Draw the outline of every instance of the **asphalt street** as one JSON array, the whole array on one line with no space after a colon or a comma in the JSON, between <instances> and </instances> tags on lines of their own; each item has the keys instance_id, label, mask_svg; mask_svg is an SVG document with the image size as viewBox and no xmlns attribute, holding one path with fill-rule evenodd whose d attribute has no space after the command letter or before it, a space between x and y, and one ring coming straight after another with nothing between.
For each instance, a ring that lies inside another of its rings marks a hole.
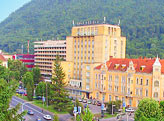
<instances>
[{"instance_id":1,"label":"asphalt street","mask_svg":"<svg viewBox=\"0 0 164 121\"><path fill-rule=\"evenodd\" d=\"M42 120L43 121L47 121L42 117L45 115L51 115L52 119L53 117L53 116L50 112L44 111L42 113L42 109L36 106L29 103L25 103L25 101L15 96L13 96L12 99L11 104L10 102L11 107L15 107L16 105L20 103L20 104L24 104L23 106L23 110L32 110L34 113L34 115L28 115L28 114L25 116L26 120L24 121L36 121L37 118L41 118ZM69 120L70 116L69 114L63 114L65 115L60 115L59 118L60 121L67 121L68 118ZM22 110L22 106L20 109L20 113Z\"/></svg>"}]
</instances>

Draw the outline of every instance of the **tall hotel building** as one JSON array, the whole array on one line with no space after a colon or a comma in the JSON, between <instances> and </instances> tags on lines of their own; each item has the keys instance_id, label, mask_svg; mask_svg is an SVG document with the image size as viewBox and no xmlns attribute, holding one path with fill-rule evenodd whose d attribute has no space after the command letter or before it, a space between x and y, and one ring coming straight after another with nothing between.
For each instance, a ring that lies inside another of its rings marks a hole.
<instances>
[{"instance_id":1,"label":"tall hotel building","mask_svg":"<svg viewBox=\"0 0 164 121\"><path fill-rule=\"evenodd\" d=\"M55 59L57 54L64 60L66 60L66 40L50 40L46 41L38 41L34 42L34 49L35 53L34 51L35 59L35 66L38 66L39 67L41 71L41 75L45 78L50 79L50 78L52 75L52 63Z\"/></svg>"},{"instance_id":2,"label":"tall hotel building","mask_svg":"<svg viewBox=\"0 0 164 121\"><path fill-rule=\"evenodd\" d=\"M92 90L91 86L93 81L93 71L94 67L109 60L110 56L112 56L115 58L125 58L126 38L121 36L121 29L120 27L116 25L104 24L92 24L88 23L90 24L84 25L80 24L80 25L73 26L72 31L72 35L67 37L66 40L67 45L66 50L66 61L61 62L66 75L65 81L68 82L68 87L67 87L71 94L80 96L82 95L87 98L89 98Z\"/></svg>"}]
</instances>

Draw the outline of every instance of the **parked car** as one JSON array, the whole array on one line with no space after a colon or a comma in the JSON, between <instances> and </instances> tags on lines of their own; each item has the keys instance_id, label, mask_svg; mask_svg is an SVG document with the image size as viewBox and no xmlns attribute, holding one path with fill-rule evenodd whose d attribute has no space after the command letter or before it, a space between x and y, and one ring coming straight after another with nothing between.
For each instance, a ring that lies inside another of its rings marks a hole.
<instances>
[{"instance_id":1,"label":"parked car","mask_svg":"<svg viewBox=\"0 0 164 121\"><path fill-rule=\"evenodd\" d=\"M73 100L73 97L71 96L69 96L69 99Z\"/></svg>"},{"instance_id":2,"label":"parked car","mask_svg":"<svg viewBox=\"0 0 164 121\"><path fill-rule=\"evenodd\" d=\"M27 93L25 93L24 96L27 96Z\"/></svg>"},{"instance_id":3,"label":"parked car","mask_svg":"<svg viewBox=\"0 0 164 121\"><path fill-rule=\"evenodd\" d=\"M36 100L41 100L42 98L42 96L38 96L37 95Z\"/></svg>"},{"instance_id":4,"label":"parked car","mask_svg":"<svg viewBox=\"0 0 164 121\"><path fill-rule=\"evenodd\" d=\"M92 104L95 105L97 104L95 99L94 101L93 99Z\"/></svg>"},{"instance_id":5,"label":"parked car","mask_svg":"<svg viewBox=\"0 0 164 121\"><path fill-rule=\"evenodd\" d=\"M25 94L25 92L24 91L20 91L17 93L21 94Z\"/></svg>"},{"instance_id":6,"label":"parked car","mask_svg":"<svg viewBox=\"0 0 164 121\"><path fill-rule=\"evenodd\" d=\"M41 118L37 118L36 121L42 121Z\"/></svg>"},{"instance_id":7,"label":"parked car","mask_svg":"<svg viewBox=\"0 0 164 121\"><path fill-rule=\"evenodd\" d=\"M73 101L77 100L76 99L76 97L73 97Z\"/></svg>"},{"instance_id":8,"label":"parked car","mask_svg":"<svg viewBox=\"0 0 164 121\"><path fill-rule=\"evenodd\" d=\"M132 112L133 114L134 110L133 108L128 108L124 110L127 112Z\"/></svg>"},{"instance_id":9,"label":"parked car","mask_svg":"<svg viewBox=\"0 0 164 121\"><path fill-rule=\"evenodd\" d=\"M83 99L83 103L87 103L87 100L85 99Z\"/></svg>"},{"instance_id":10,"label":"parked car","mask_svg":"<svg viewBox=\"0 0 164 121\"><path fill-rule=\"evenodd\" d=\"M92 102L90 99L86 102L89 104L93 103Z\"/></svg>"},{"instance_id":11,"label":"parked car","mask_svg":"<svg viewBox=\"0 0 164 121\"><path fill-rule=\"evenodd\" d=\"M17 88L16 93L19 93L19 89L18 90Z\"/></svg>"},{"instance_id":12,"label":"parked car","mask_svg":"<svg viewBox=\"0 0 164 121\"><path fill-rule=\"evenodd\" d=\"M80 102L84 101L80 98L77 100Z\"/></svg>"},{"instance_id":13,"label":"parked car","mask_svg":"<svg viewBox=\"0 0 164 121\"><path fill-rule=\"evenodd\" d=\"M34 112L31 110L30 109L27 113L27 114L32 115L34 115Z\"/></svg>"},{"instance_id":14,"label":"parked car","mask_svg":"<svg viewBox=\"0 0 164 121\"><path fill-rule=\"evenodd\" d=\"M49 115L44 115L43 118L47 120L51 120L51 116Z\"/></svg>"},{"instance_id":15,"label":"parked car","mask_svg":"<svg viewBox=\"0 0 164 121\"><path fill-rule=\"evenodd\" d=\"M101 106L101 102L97 101L97 106Z\"/></svg>"},{"instance_id":16,"label":"parked car","mask_svg":"<svg viewBox=\"0 0 164 121\"><path fill-rule=\"evenodd\" d=\"M84 108L88 108L87 107L89 108L89 105L87 103L86 105L85 103Z\"/></svg>"}]
</instances>

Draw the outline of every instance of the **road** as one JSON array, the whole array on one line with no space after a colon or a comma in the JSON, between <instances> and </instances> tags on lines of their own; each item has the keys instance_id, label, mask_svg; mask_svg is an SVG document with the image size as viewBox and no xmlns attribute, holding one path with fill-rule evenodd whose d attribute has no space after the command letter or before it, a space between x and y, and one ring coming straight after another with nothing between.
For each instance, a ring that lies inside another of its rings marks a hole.
<instances>
[{"instance_id":1,"label":"road","mask_svg":"<svg viewBox=\"0 0 164 121\"><path fill-rule=\"evenodd\" d=\"M127 115L125 115L121 118L123 119L121 120L116 119L116 117L114 117L106 119L100 119L100 121L130 121L134 121L134 114L132 114L132 115L127 117ZM127 119L128 117L128 120Z\"/></svg>"},{"instance_id":2,"label":"road","mask_svg":"<svg viewBox=\"0 0 164 121\"><path fill-rule=\"evenodd\" d=\"M45 111L44 110L42 114L42 109L32 104L26 103L25 105L24 103L23 109L26 110L32 110L34 113L34 115L31 115L31 116L27 114L25 117L27 119L24 121L34 121L38 118L41 118L42 120L43 121L47 121L42 117L45 115L51 115L52 119L53 117L52 113ZM10 102L11 107L15 107L16 105L20 103L21 104L23 104L25 101L15 96L13 96L12 99L11 104ZM69 114L62 114L64 115L59 115L59 120L62 121L67 121L68 118L69 120L70 116ZM20 110L21 112L21 109Z\"/></svg>"}]
</instances>

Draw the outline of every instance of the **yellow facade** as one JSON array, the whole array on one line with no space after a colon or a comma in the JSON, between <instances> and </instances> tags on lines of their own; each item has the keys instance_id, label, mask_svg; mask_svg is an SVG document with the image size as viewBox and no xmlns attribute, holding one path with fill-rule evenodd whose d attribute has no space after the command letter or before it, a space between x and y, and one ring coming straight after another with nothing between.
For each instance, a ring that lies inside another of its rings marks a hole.
<instances>
[{"instance_id":1,"label":"yellow facade","mask_svg":"<svg viewBox=\"0 0 164 121\"><path fill-rule=\"evenodd\" d=\"M152 72L143 72L140 66L141 72L135 71L137 70L135 66L137 66L136 63L134 65L132 61L128 63L130 64L129 65L125 71L111 69L111 71L106 64L102 64L101 68L97 69L95 67L93 74L94 76L92 82L92 90L90 90L90 97L102 101L107 102L116 100L120 100L130 106L135 107L138 105L140 100L144 98L152 98L158 101L164 100L164 91L163 86L164 88L164 82L162 81L164 78L164 74L161 73L161 66L157 65L147 65L152 67ZM143 61L142 59L138 62ZM119 64L121 63L116 63Z\"/></svg>"}]
</instances>

